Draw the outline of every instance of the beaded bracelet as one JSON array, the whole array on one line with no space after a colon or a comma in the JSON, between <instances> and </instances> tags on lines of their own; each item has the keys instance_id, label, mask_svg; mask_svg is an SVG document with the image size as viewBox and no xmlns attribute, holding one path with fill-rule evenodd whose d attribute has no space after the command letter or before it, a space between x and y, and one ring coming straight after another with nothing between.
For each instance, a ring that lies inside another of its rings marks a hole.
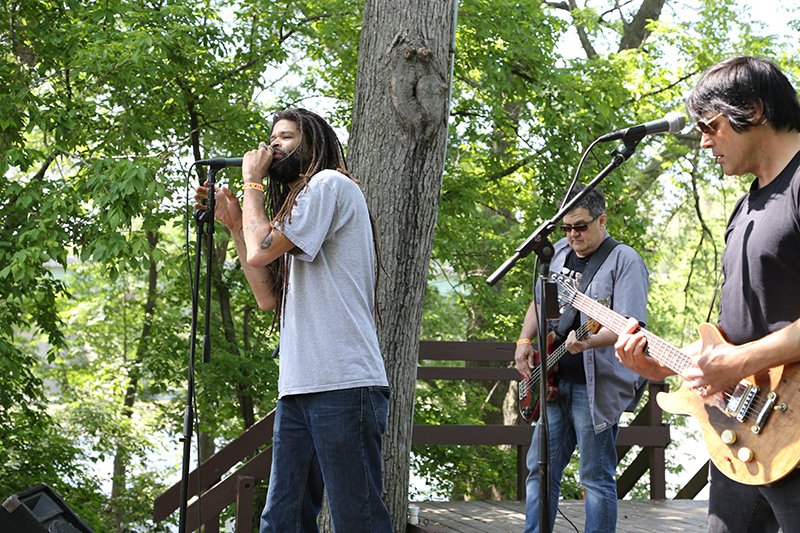
<instances>
[{"instance_id":1,"label":"beaded bracelet","mask_svg":"<svg viewBox=\"0 0 800 533\"><path fill-rule=\"evenodd\" d=\"M244 189L250 189L248 188L256 189L260 191L261 191L265 190L262 184L257 183L246 182L243 186Z\"/></svg>"}]
</instances>

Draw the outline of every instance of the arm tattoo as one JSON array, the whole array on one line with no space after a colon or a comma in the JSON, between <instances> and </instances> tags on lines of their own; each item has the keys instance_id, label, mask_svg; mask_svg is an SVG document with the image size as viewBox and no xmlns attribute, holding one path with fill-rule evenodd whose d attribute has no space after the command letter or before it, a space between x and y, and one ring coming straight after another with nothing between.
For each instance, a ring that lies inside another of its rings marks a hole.
<instances>
[{"instance_id":1,"label":"arm tattoo","mask_svg":"<svg viewBox=\"0 0 800 533\"><path fill-rule=\"evenodd\" d=\"M273 243L273 238L271 230L270 233L261 241L261 245L260 246L262 250L266 250L270 248L271 247Z\"/></svg>"},{"instance_id":2,"label":"arm tattoo","mask_svg":"<svg viewBox=\"0 0 800 533\"><path fill-rule=\"evenodd\" d=\"M252 221L245 230L244 225L243 227L244 231L249 234L249 233L253 233L255 231L259 228L260 224L258 221Z\"/></svg>"}]
</instances>

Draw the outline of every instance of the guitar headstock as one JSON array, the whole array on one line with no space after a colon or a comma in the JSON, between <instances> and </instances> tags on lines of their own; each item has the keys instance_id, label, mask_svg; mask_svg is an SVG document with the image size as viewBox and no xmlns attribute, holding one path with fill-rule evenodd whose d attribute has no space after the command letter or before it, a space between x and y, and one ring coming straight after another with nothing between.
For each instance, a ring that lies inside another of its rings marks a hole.
<instances>
[{"instance_id":1,"label":"guitar headstock","mask_svg":"<svg viewBox=\"0 0 800 533\"><path fill-rule=\"evenodd\" d=\"M559 304L562 308L571 304L577 292L577 285L574 279L570 278L559 273L551 272L550 277L552 281L556 282L558 291L557 290Z\"/></svg>"}]
</instances>

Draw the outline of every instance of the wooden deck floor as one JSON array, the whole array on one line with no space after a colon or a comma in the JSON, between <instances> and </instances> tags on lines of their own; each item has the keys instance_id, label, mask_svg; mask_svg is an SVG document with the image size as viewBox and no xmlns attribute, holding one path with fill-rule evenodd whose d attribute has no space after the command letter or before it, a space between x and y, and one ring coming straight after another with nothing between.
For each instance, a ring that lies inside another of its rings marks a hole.
<instances>
[{"instance_id":1,"label":"wooden deck floor","mask_svg":"<svg viewBox=\"0 0 800 533\"><path fill-rule=\"evenodd\" d=\"M514 501L472 501L468 502L421 502L413 504L420 507L420 524L419 528L409 527L409 533L523 533L525 517L524 502ZM706 528L707 501L681 500L620 500L618 508L617 531L621 533L704 532ZM569 500L560 502L553 533L568 533L583 532L585 519L584 501Z\"/></svg>"}]
</instances>

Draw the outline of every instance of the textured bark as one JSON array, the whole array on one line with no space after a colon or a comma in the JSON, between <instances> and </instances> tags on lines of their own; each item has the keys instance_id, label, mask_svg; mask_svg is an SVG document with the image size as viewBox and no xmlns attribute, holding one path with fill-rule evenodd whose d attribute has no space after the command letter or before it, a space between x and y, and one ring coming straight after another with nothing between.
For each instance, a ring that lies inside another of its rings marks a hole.
<instances>
[{"instance_id":1,"label":"textured bark","mask_svg":"<svg viewBox=\"0 0 800 533\"><path fill-rule=\"evenodd\" d=\"M384 498L391 514L395 532L405 532L409 477L409 464L417 361L423 301L440 196L446 143L454 29L456 22L456 2L452 0L366 0L360 44L349 158L353 172L362 182L369 206L376 220L381 257L385 270L379 290L379 307L382 321L378 332L392 393L387 430L384 437Z\"/></svg>"},{"instance_id":2,"label":"textured bark","mask_svg":"<svg viewBox=\"0 0 800 533\"><path fill-rule=\"evenodd\" d=\"M639 48L644 42L648 34L646 27L650 20L658 20L666 0L644 0L632 21L628 23L623 20L624 32L620 44L620 51Z\"/></svg>"}]
</instances>

